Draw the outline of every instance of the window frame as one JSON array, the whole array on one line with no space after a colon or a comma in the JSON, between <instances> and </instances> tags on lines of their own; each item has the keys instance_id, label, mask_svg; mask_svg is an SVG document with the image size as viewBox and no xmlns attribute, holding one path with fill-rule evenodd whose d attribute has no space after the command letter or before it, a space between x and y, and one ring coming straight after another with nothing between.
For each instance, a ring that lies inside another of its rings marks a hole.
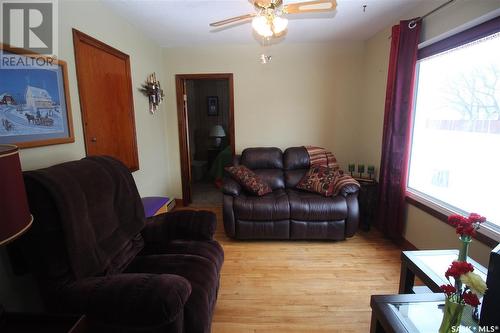
<instances>
[{"instance_id":1,"label":"window frame","mask_svg":"<svg viewBox=\"0 0 500 333\"><path fill-rule=\"evenodd\" d=\"M418 76L419 72L417 67L415 81L412 111L411 140L409 141L407 166L406 189L406 202L424 211L438 219L448 224L448 216L452 214L464 214L464 211L450 209L447 204L409 187L409 171L413 136L415 112L415 108L418 90ZM500 15L494 18L446 38L419 49L417 55L417 61L445 52L449 50L474 41L492 34L500 32ZM478 231L474 238L483 243L491 247L496 246L500 241L500 226L490 222L485 222Z\"/></svg>"}]
</instances>

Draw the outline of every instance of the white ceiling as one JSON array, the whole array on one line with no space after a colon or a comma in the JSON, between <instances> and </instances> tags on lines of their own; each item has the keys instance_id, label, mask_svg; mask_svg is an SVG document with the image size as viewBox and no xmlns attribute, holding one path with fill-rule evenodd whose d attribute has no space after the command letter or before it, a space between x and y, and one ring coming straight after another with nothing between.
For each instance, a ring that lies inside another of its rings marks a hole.
<instances>
[{"instance_id":1,"label":"white ceiling","mask_svg":"<svg viewBox=\"0 0 500 333\"><path fill-rule=\"evenodd\" d=\"M230 28L216 29L209 27L209 23L231 17L254 12L254 8L250 2L245 0L104 0L105 4L118 14L137 27L153 40L164 47L190 46L208 44L243 44L256 42L250 23L232 25ZM318 42L334 40L364 40L372 36L377 32L400 19L406 14L425 0L337 0L338 6L335 12L325 13L288 15L289 21L288 32L284 39L284 43L293 42ZM284 0L284 3L293 3L301 0ZM367 5L365 13L363 11L363 5Z\"/></svg>"}]
</instances>

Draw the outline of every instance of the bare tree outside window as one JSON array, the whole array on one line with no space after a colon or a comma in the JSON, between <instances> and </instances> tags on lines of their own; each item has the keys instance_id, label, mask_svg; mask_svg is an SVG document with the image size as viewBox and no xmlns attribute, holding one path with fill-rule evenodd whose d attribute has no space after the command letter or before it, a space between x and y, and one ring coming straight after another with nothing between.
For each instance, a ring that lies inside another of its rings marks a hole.
<instances>
[{"instance_id":1,"label":"bare tree outside window","mask_svg":"<svg viewBox=\"0 0 500 333\"><path fill-rule=\"evenodd\" d=\"M497 64L486 64L476 66L468 71L460 73L449 80L444 92L446 96L446 100L456 111L460 113L462 119L467 120L500 120L500 66Z\"/></svg>"}]
</instances>

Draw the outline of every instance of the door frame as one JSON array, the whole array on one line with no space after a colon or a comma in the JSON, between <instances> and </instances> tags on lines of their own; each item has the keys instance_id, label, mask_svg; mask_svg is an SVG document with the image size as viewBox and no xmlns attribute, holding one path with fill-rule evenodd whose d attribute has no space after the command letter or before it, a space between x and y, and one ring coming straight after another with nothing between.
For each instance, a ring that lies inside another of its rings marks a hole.
<instances>
[{"instance_id":1,"label":"door frame","mask_svg":"<svg viewBox=\"0 0 500 333\"><path fill-rule=\"evenodd\" d=\"M229 85L229 113L228 117L229 121L229 139L232 155L235 156L235 137L234 114L234 86L232 73L208 73L206 74L179 74L175 75L176 99L178 122L179 147L180 153L182 192L182 197L183 205L186 206L190 204L192 200L191 189L191 178L190 151L188 133L188 123L185 94L185 84L186 80L215 80L219 79L227 80Z\"/></svg>"}]
</instances>

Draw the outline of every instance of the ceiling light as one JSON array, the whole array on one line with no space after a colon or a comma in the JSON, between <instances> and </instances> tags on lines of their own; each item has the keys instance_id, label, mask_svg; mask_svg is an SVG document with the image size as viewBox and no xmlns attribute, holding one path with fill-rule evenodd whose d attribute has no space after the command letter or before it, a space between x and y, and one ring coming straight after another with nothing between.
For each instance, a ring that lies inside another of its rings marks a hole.
<instances>
[{"instance_id":1,"label":"ceiling light","mask_svg":"<svg viewBox=\"0 0 500 333\"><path fill-rule=\"evenodd\" d=\"M273 26L273 30L274 34L279 34L283 32L287 27L288 21L286 18L282 18L278 16L277 16L275 17L274 17L272 22Z\"/></svg>"},{"instance_id":2,"label":"ceiling light","mask_svg":"<svg viewBox=\"0 0 500 333\"><path fill-rule=\"evenodd\" d=\"M264 16L256 16L252 21L252 26L255 31L260 35L267 38L272 36L273 32L269 23L266 17Z\"/></svg>"}]
</instances>

